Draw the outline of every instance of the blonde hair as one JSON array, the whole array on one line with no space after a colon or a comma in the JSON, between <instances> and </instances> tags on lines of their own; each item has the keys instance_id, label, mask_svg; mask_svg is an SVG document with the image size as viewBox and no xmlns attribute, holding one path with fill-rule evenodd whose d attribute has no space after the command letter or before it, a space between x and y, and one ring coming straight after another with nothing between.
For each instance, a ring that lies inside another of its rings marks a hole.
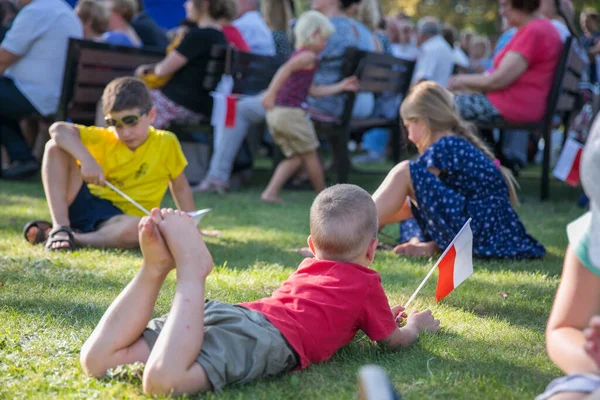
<instances>
[{"instance_id":1,"label":"blonde hair","mask_svg":"<svg viewBox=\"0 0 600 400\"><path fill-rule=\"evenodd\" d=\"M284 31L288 32L289 28L289 23L293 16L292 13L291 6L288 0L261 0L261 12L266 23L272 31Z\"/></svg>"},{"instance_id":2,"label":"blonde hair","mask_svg":"<svg viewBox=\"0 0 600 400\"><path fill-rule=\"evenodd\" d=\"M382 17L380 8L378 0L362 0L359 6L357 14L357 20L362 23L373 32L377 30L381 21Z\"/></svg>"},{"instance_id":3,"label":"blonde hair","mask_svg":"<svg viewBox=\"0 0 600 400\"><path fill-rule=\"evenodd\" d=\"M378 225L377 210L370 194L363 189L355 185L345 184L338 184L323 190L315 199L310 210L310 232L313 243L317 251L326 259L340 261L352 261L358 257L365 251L372 240L377 237Z\"/></svg>"},{"instance_id":4,"label":"blonde hair","mask_svg":"<svg viewBox=\"0 0 600 400\"><path fill-rule=\"evenodd\" d=\"M112 11L122 16L127 22L131 22L131 21L138 11L138 5L136 0L110 0L112 4Z\"/></svg>"},{"instance_id":5,"label":"blonde hair","mask_svg":"<svg viewBox=\"0 0 600 400\"><path fill-rule=\"evenodd\" d=\"M419 152L423 152L437 140L439 134L450 132L457 136L467 140L475 146L491 160L495 161L496 157L479 136L475 132L473 126L463 121L457 113L452 93L445 89L435 82L431 81L426 81L415 85L400 107L400 113L403 120L422 120L426 122L429 128L429 132L421 142L416 144ZM515 187L516 182L510 170L505 167L500 167L501 171L508 187L510 200L513 205L519 205Z\"/></svg>"},{"instance_id":6,"label":"blonde hair","mask_svg":"<svg viewBox=\"0 0 600 400\"><path fill-rule=\"evenodd\" d=\"M107 31L109 23L109 11L104 5L95 0L79 0L75 7L75 12L80 19L84 24L90 21L90 26L93 31L98 34L101 34Z\"/></svg>"},{"instance_id":7,"label":"blonde hair","mask_svg":"<svg viewBox=\"0 0 600 400\"><path fill-rule=\"evenodd\" d=\"M224 19L230 22L236 18L237 14L237 4L236 0L221 0L221 9L219 14L213 17L219 19Z\"/></svg>"},{"instance_id":8,"label":"blonde hair","mask_svg":"<svg viewBox=\"0 0 600 400\"><path fill-rule=\"evenodd\" d=\"M483 59L489 57L491 50L491 44L489 38L485 36L479 35L472 37L470 44L471 46L482 45L483 45L484 49Z\"/></svg>"},{"instance_id":9,"label":"blonde hair","mask_svg":"<svg viewBox=\"0 0 600 400\"><path fill-rule=\"evenodd\" d=\"M312 43L312 37L315 33L319 32L325 41L332 35L335 30L335 28L326 16L319 12L314 10L312 11L308 11L302 14L298 20L294 29L296 48L301 48Z\"/></svg>"}]
</instances>

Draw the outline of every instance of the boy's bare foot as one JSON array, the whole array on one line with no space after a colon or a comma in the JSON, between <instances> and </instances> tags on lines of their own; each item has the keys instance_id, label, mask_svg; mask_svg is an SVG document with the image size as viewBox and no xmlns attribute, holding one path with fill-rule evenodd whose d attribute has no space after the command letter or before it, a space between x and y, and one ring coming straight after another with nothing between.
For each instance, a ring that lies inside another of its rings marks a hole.
<instances>
[{"instance_id":1,"label":"boy's bare foot","mask_svg":"<svg viewBox=\"0 0 600 400\"><path fill-rule=\"evenodd\" d=\"M303 248L295 249L294 251L303 257L308 258L313 258L315 257L309 247L305 247Z\"/></svg>"},{"instance_id":2,"label":"boy's bare foot","mask_svg":"<svg viewBox=\"0 0 600 400\"><path fill-rule=\"evenodd\" d=\"M204 243L201 235L195 223L191 217L184 212L171 209L161 209L162 219L159 224L159 229L163 236L174 259L178 270L178 277L179 279L181 269L195 268L195 273L200 273L200 277L204 278L211 272L213 265L212 257Z\"/></svg>"},{"instance_id":3,"label":"boy's bare foot","mask_svg":"<svg viewBox=\"0 0 600 400\"><path fill-rule=\"evenodd\" d=\"M165 275L170 271L175 268L175 262L167 245L159 229L158 225L162 219L161 210L154 208L149 216L142 218L138 226L140 247L144 258L145 265L162 270Z\"/></svg>"},{"instance_id":4,"label":"boy's bare foot","mask_svg":"<svg viewBox=\"0 0 600 400\"><path fill-rule=\"evenodd\" d=\"M282 204L285 202L284 201L281 197L277 196L274 196L263 193L261 196L261 200L264 202L269 203Z\"/></svg>"},{"instance_id":5,"label":"boy's bare foot","mask_svg":"<svg viewBox=\"0 0 600 400\"><path fill-rule=\"evenodd\" d=\"M403 255L415 257L430 257L440 250L434 241L426 242L421 242L417 240L412 240L410 241L399 245L394 248L394 252L399 255Z\"/></svg>"}]
</instances>

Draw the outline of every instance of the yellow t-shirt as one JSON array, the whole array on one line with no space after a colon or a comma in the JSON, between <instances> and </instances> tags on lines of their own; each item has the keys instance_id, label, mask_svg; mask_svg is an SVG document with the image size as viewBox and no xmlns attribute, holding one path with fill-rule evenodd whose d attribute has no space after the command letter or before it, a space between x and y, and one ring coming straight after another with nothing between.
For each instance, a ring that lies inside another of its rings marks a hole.
<instances>
[{"instance_id":1,"label":"yellow t-shirt","mask_svg":"<svg viewBox=\"0 0 600 400\"><path fill-rule=\"evenodd\" d=\"M183 171L187 163L179 142L176 136L171 132L159 130L150 127L148 137L145 142L133 151L120 141L111 129L93 126L89 127L76 125L80 132L81 141L102 168L106 179L148 210L159 207L170 182L179 176ZM143 217L144 213L118 194L106 186L100 186L88 184L89 189L92 194L103 199L109 200L126 214Z\"/></svg>"}]
</instances>

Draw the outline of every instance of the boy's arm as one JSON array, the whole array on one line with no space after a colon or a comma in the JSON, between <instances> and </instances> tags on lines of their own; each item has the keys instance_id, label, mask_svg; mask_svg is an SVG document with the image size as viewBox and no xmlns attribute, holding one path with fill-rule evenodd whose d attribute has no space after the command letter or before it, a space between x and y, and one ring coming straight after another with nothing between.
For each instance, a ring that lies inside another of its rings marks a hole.
<instances>
[{"instance_id":1,"label":"boy's arm","mask_svg":"<svg viewBox=\"0 0 600 400\"><path fill-rule=\"evenodd\" d=\"M278 69L264 95L262 102L263 106L268 110L274 107L275 98L284 82L288 79L290 75L300 70L308 68L316 62L316 55L310 51L306 51L299 54L285 63Z\"/></svg>"},{"instance_id":2,"label":"boy's arm","mask_svg":"<svg viewBox=\"0 0 600 400\"><path fill-rule=\"evenodd\" d=\"M322 97L326 97L338 94L344 92L354 92L358 91L359 87L359 82L357 76L351 76L340 81L334 84L328 85L322 85L318 86L314 85L309 89L309 96L315 98Z\"/></svg>"},{"instance_id":3,"label":"boy's arm","mask_svg":"<svg viewBox=\"0 0 600 400\"><path fill-rule=\"evenodd\" d=\"M420 333L425 331L434 333L440 331L440 321L434 318L430 310L426 310L422 312L413 311L408 317L406 325L393 331L388 337L378 342L380 344L391 350L395 350L409 346L416 342Z\"/></svg>"},{"instance_id":4,"label":"boy's arm","mask_svg":"<svg viewBox=\"0 0 600 400\"><path fill-rule=\"evenodd\" d=\"M169 184L171 193L176 204L179 210L188 212L195 211L195 206L192 192L186 177L182 171L179 176L172 180Z\"/></svg>"},{"instance_id":5,"label":"boy's arm","mask_svg":"<svg viewBox=\"0 0 600 400\"><path fill-rule=\"evenodd\" d=\"M84 182L100 185L104 185L105 178L102 168L81 141L81 137L79 129L73 124L65 122L57 122L52 125L49 130L50 136L60 148L68 153L81 162L81 171Z\"/></svg>"}]
</instances>

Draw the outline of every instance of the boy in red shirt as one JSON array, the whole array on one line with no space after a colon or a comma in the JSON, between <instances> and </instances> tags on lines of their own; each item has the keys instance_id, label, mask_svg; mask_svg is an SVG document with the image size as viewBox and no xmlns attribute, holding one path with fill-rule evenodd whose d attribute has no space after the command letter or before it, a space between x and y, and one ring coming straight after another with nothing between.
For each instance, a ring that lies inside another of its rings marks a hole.
<instances>
[{"instance_id":1,"label":"boy in red shirt","mask_svg":"<svg viewBox=\"0 0 600 400\"><path fill-rule=\"evenodd\" d=\"M152 395L189 394L220 389L226 384L246 382L264 376L274 375L327 360L340 348L350 342L359 329L388 348L395 349L413 344L422 331L439 332L439 323L429 311L411 313L405 326L398 328L394 315L405 317L403 306L389 307L378 273L368 268L373 260L377 243L378 222L375 204L367 192L355 185L335 185L318 194L311 208L309 245L316 258L304 260L298 268L271 297L236 305L204 300L205 281L213 266L212 258L192 220L183 213L169 209L154 209L151 216L143 219L139 226L140 242L144 260L139 272L108 309L81 351L81 364L86 373L98 377L105 375L106 371L119 365L140 362L146 363L143 379L144 392ZM172 268L177 270L176 292L170 314L150 321L162 282Z\"/></svg>"}]
</instances>

